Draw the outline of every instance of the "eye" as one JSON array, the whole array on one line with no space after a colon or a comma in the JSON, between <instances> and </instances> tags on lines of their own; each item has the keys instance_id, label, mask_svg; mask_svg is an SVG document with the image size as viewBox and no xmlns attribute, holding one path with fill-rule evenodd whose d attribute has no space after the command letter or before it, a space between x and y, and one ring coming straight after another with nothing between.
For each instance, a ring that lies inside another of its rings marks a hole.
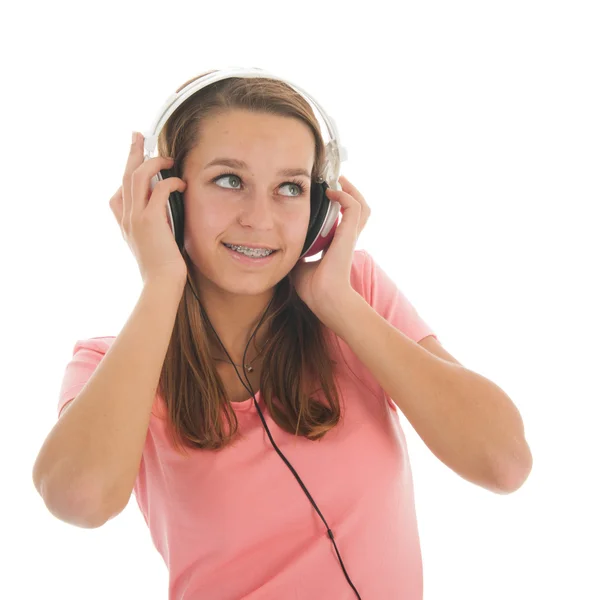
<instances>
[{"instance_id":1,"label":"eye","mask_svg":"<svg viewBox=\"0 0 600 600\"><path fill-rule=\"evenodd\" d=\"M218 181L222 179L228 178L229 182L231 182L231 179L235 179L239 180L240 178L236 175L232 173L227 173L218 176L211 181L215 183ZM219 187L221 187L220 184Z\"/></svg>"},{"instance_id":2,"label":"eye","mask_svg":"<svg viewBox=\"0 0 600 600\"><path fill-rule=\"evenodd\" d=\"M306 186L302 181L298 180L291 180L293 181L284 182L281 186L288 185L294 186L299 190L294 194L289 197L296 197L300 196L304 194L306 190ZM223 179L228 179L229 183L231 183L232 179L241 181L240 177L233 173L224 173L212 179L213 184ZM226 189L241 189L234 187L232 188L223 188ZM220 184L219 187L223 187Z\"/></svg>"}]
</instances>

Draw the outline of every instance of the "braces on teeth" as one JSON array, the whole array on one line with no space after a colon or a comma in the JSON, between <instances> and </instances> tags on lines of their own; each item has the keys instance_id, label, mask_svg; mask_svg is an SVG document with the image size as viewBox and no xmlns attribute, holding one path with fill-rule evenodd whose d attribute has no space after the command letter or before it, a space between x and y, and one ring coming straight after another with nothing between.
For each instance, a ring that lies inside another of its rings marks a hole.
<instances>
[{"instance_id":1,"label":"braces on teeth","mask_svg":"<svg viewBox=\"0 0 600 600\"><path fill-rule=\"evenodd\" d=\"M267 256L273 253L275 251L269 250L264 250L248 248L243 246L239 246L224 244L228 247L234 250L250 256L256 256L258 257Z\"/></svg>"}]
</instances>

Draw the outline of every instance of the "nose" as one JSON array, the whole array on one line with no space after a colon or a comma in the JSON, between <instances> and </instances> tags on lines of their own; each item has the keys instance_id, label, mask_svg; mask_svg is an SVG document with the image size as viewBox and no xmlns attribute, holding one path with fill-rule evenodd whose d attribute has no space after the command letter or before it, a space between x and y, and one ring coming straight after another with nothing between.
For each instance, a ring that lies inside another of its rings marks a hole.
<instances>
[{"instance_id":1,"label":"nose","mask_svg":"<svg viewBox=\"0 0 600 600\"><path fill-rule=\"evenodd\" d=\"M255 192L248 195L242 204L242 208L239 220L242 225L250 226L256 229L262 229L267 230L272 228L274 224L273 203L274 201L267 193Z\"/></svg>"}]
</instances>

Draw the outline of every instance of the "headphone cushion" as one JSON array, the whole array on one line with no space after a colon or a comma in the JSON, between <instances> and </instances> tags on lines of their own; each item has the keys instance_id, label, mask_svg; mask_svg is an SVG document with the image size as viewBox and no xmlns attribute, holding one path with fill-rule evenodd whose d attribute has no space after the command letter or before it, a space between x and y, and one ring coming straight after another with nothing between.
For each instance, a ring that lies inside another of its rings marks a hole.
<instances>
[{"instance_id":1,"label":"headphone cushion","mask_svg":"<svg viewBox=\"0 0 600 600\"><path fill-rule=\"evenodd\" d=\"M322 227L329 208L330 201L325 192L329 187L325 181L321 182L311 181L311 189L310 200L311 210L308 229L301 255L303 255L314 243Z\"/></svg>"},{"instance_id":2,"label":"headphone cushion","mask_svg":"<svg viewBox=\"0 0 600 600\"><path fill-rule=\"evenodd\" d=\"M184 217L183 198L183 194L178 191L170 192L169 200L169 204L171 208L174 226L174 230L175 238L178 246L182 251L184 242L183 236L184 234Z\"/></svg>"},{"instance_id":3,"label":"headphone cushion","mask_svg":"<svg viewBox=\"0 0 600 600\"><path fill-rule=\"evenodd\" d=\"M184 205L183 194L179 191L175 191L170 193L168 200L173 220L174 233L175 239L180 250L183 250L184 237ZM177 176L173 169L163 169L159 171L163 179L163 180L172 177Z\"/></svg>"}]
</instances>

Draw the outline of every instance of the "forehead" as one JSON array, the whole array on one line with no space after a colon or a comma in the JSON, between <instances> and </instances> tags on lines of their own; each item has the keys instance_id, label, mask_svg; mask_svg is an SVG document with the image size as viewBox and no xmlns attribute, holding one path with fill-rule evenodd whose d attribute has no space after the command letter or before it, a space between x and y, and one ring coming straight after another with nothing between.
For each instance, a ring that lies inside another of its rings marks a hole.
<instances>
[{"instance_id":1,"label":"forehead","mask_svg":"<svg viewBox=\"0 0 600 600\"><path fill-rule=\"evenodd\" d=\"M308 125L297 118L239 110L216 113L203 121L199 133L198 143L190 152L196 160L203 161L202 168L208 162L218 157L225 157L251 163L255 159L268 152L269 160L276 156L287 163L291 160L301 163L295 166L310 167L314 158L315 144L314 136Z\"/></svg>"},{"instance_id":2,"label":"forehead","mask_svg":"<svg viewBox=\"0 0 600 600\"><path fill-rule=\"evenodd\" d=\"M202 130L206 133L225 133L230 132L243 133L249 131L263 130L274 133L281 131L303 133L308 136L312 137L312 133L307 125L298 118L265 112L236 109L217 111L207 116L202 122Z\"/></svg>"}]
</instances>

